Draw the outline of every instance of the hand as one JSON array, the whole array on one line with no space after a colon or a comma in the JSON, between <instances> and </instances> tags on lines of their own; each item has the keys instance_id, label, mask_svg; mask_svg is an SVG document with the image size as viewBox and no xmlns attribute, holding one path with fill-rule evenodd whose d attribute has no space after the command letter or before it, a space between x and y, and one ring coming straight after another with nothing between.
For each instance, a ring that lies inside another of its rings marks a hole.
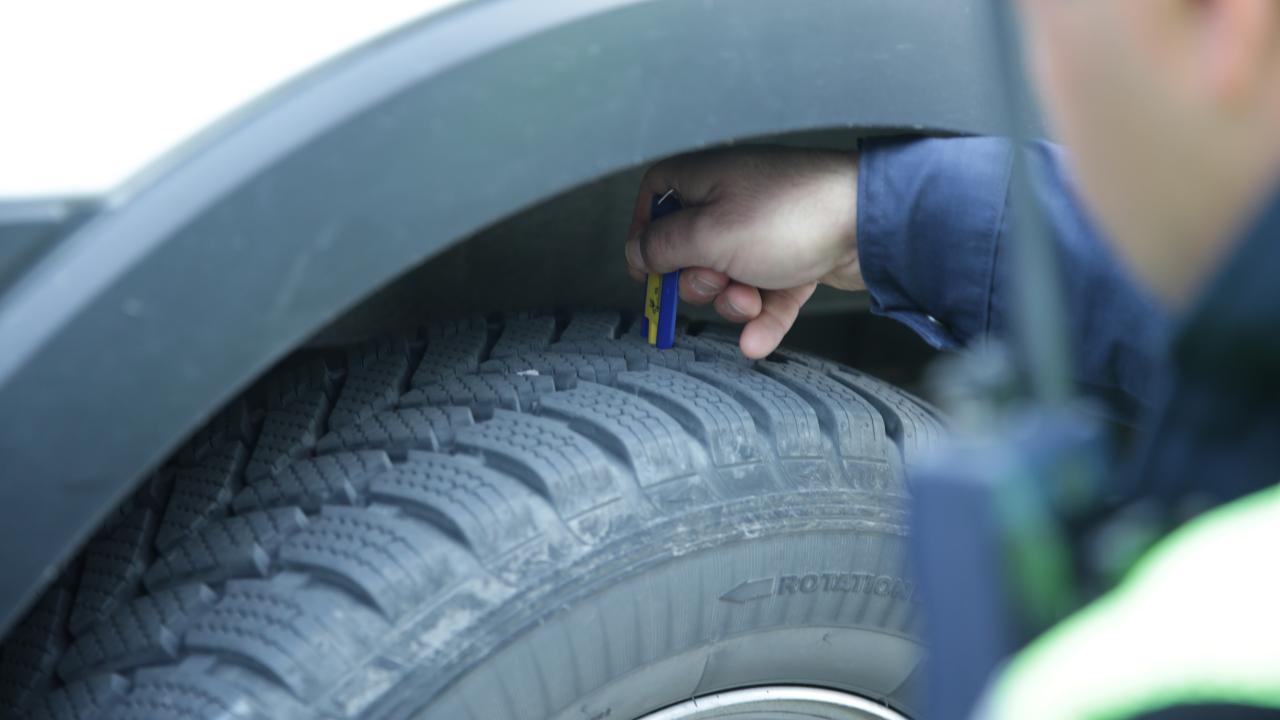
<instances>
[{"instance_id":1,"label":"hand","mask_svg":"<svg viewBox=\"0 0 1280 720\"><path fill-rule=\"evenodd\" d=\"M745 323L740 339L740 349L749 358L762 358L775 350L820 281L843 290L865 289L858 263L856 240L857 157L852 153L772 147L744 147L680 156L653 165L642 180L624 253L632 276L641 281L648 272L664 273L683 267L679 289L683 300L698 305L714 301L717 312L730 322ZM675 188L686 208L650 223L650 198Z\"/></svg>"}]
</instances>

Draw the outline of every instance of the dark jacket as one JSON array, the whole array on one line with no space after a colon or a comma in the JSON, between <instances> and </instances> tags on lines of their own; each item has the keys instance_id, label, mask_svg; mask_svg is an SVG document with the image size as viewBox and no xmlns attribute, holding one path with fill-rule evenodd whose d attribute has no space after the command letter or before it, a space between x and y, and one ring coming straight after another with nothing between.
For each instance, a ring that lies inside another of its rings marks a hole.
<instances>
[{"instance_id":1,"label":"dark jacket","mask_svg":"<svg viewBox=\"0 0 1280 720\"><path fill-rule=\"evenodd\" d=\"M1110 251L1073 193L1061 148L1043 142L1032 148L1034 191L1056 244L1068 315L1067 321L1079 386L1104 401L1112 416L1136 425L1139 440L1130 457L1119 461L1112 480L1117 490L1136 495L1161 497L1192 512L1235 498L1280 480L1280 251L1280 195L1258 219L1185 317L1171 321ZM871 140L863 143L860 156L858 242L863 273L871 294L873 311L900 319L937 348L956 348L1005 331L1011 324L1006 212L1013 152L1007 141L989 138Z\"/></svg>"}]
</instances>

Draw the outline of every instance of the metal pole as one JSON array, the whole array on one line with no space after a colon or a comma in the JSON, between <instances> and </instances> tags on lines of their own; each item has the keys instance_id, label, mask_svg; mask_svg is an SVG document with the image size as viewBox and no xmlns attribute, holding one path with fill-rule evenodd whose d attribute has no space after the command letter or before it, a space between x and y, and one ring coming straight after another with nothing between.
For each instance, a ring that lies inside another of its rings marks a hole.
<instances>
[{"instance_id":1,"label":"metal pole","mask_svg":"<svg viewBox=\"0 0 1280 720\"><path fill-rule=\"evenodd\" d=\"M1009 190L1012 265L1015 275L1012 279L1015 302L1013 322L1013 344L1025 369L1029 393L1034 400L1051 407L1060 407L1069 401L1073 393L1070 344L1066 329L1063 295L1052 239L1034 194L1030 150L1032 121L1035 116L1034 101L1025 75L1016 15L1012 0L991 0L999 69L1003 76L1002 100L1010 123L1009 136L1013 144L1014 159Z\"/></svg>"}]
</instances>

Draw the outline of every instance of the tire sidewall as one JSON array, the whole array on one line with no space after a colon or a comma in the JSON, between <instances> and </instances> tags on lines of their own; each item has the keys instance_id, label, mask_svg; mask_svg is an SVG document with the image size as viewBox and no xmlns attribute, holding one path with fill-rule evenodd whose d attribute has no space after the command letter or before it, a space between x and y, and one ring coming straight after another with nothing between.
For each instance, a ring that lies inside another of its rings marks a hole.
<instances>
[{"instance_id":1,"label":"tire sidewall","mask_svg":"<svg viewBox=\"0 0 1280 720\"><path fill-rule=\"evenodd\" d=\"M761 684L798 684L852 691L908 713L913 705L907 685L923 654L917 635L918 609L908 574L905 511L897 499L857 492L830 491L770 495L714 506L641 526L576 563L574 570L519 593L498 612L476 624L464 657L420 674L422 684L404 683L386 698L397 710L415 709L421 718L560 718L564 720L632 718L697 695Z\"/></svg>"}]
</instances>

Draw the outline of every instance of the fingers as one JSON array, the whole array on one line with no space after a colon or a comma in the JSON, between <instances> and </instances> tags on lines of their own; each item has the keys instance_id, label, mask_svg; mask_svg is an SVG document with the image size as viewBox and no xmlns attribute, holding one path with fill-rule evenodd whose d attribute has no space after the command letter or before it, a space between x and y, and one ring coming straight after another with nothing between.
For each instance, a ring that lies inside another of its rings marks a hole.
<instances>
[{"instance_id":1,"label":"fingers","mask_svg":"<svg viewBox=\"0 0 1280 720\"><path fill-rule=\"evenodd\" d=\"M708 153L699 153L672 157L652 165L643 176L633 207L632 221L628 239L647 227L650 218L652 198L673 189L688 206L704 204L713 178L709 168Z\"/></svg>"},{"instance_id":2,"label":"fingers","mask_svg":"<svg viewBox=\"0 0 1280 720\"><path fill-rule=\"evenodd\" d=\"M671 161L665 161L651 166L646 172L642 179L634 202L631 222L627 235L628 241L636 237L648 227L652 208L652 198L656 195L660 196L670 189L676 188L670 179L668 167Z\"/></svg>"},{"instance_id":3,"label":"fingers","mask_svg":"<svg viewBox=\"0 0 1280 720\"><path fill-rule=\"evenodd\" d=\"M632 218L626 241L625 253L629 266L644 272L664 273L683 267L722 268L710 246L715 234L704 227L702 220L718 176L717 163L708 153L686 155L668 159L653 166L646 172L634 202ZM655 221L650 219L652 199L665 193L674 189L686 206L682 211L665 216Z\"/></svg>"},{"instance_id":4,"label":"fingers","mask_svg":"<svg viewBox=\"0 0 1280 720\"><path fill-rule=\"evenodd\" d=\"M726 258L719 257L715 250L716 233L708 228L702 221L708 210L700 207L687 207L681 211L650 222L635 235L627 239L625 251L628 265L644 272L664 273L685 267L702 267L717 269L726 265Z\"/></svg>"},{"instance_id":5,"label":"fingers","mask_svg":"<svg viewBox=\"0 0 1280 720\"><path fill-rule=\"evenodd\" d=\"M686 268L680 274L680 295L683 300L694 305L704 305L712 301L727 288L730 282L728 276L723 273L705 268Z\"/></svg>"},{"instance_id":6,"label":"fingers","mask_svg":"<svg viewBox=\"0 0 1280 720\"><path fill-rule=\"evenodd\" d=\"M705 268L684 268L679 277L679 292L682 300L694 305L704 305L711 302L730 285L730 280L726 274ZM647 273L628 264L628 271L633 280L644 282L647 278Z\"/></svg>"},{"instance_id":7,"label":"fingers","mask_svg":"<svg viewBox=\"0 0 1280 720\"><path fill-rule=\"evenodd\" d=\"M705 268L689 268L680 274L680 293L683 300L698 305L714 302L715 311L727 321L745 325L740 337L740 349L747 358L760 359L766 357L776 349L793 325L803 305L816 290L816 282L788 289L762 291L752 286L732 281L723 273ZM637 279L645 277L641 273Z\"/></svg>"},{"instance_id":8,"label":"fingers","mask_svg":"<svg viewBox=\"0 0 1280 720\"><path fill-rule=\"evenodd\" d=\"M734 323L743 323L751 321L760 314L762 306L761 294L759 290L751 286L731 281L724 291L716 298L714 307L718 313L727 320Z\"/></svg>"},{"instance_id":9,"label":"fingers","mask_svg":"<svg viewBox=\"0 0 1280 720\"><path fill-rule=\"evenodd\" d=\"M746 357L753 359L764 358L775 350L794 323L802 306L812 295L816 288L816 282L793 288L764 291L761 295L762 306L759 314L747 323L740 336L740 349Z\"/></svg>"},{"instance_id":10,"label":"fingers","mask_svg":"<svg viewBox=\"0 0 1280 720\"><path fill-rule=\"evenodd\" d=\"M676 178L673 172L674 159L655 164L648 169L642 179L634 202L631 221L626 238L626 255L629 266L638 269L643 273L647 271L638 245L632 243L646 232L650 223L653 199L655 195L660 196L671 189L676 189L683 200L684 195L676 184Z\"/></svg>"}]
</instances>

